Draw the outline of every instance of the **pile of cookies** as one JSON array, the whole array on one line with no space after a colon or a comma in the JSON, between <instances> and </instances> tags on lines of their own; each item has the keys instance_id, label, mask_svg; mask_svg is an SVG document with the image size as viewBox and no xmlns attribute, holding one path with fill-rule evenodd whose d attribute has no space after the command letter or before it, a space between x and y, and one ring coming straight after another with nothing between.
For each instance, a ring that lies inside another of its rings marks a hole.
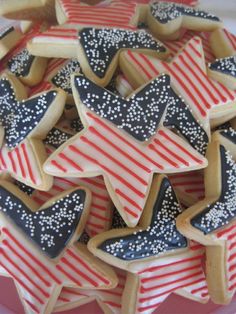
<instances>
[{"instance_id":1,"label":"pile of cookies","mask_svg":"<svg viewBox=\"0 0 236 314\"><path fill-rule=\"evenodd\" d=\"M26 313L48 313L70 309L96 300L104 313L151 314L173 293L198 302L207 303L210 299L217 304L228 304L236 292L236 61L236 36L227 31L218 17L198 9L196 1L122 0L96 1L62 0L10 0L0 2L0 14L8 18L21 20L0 32L0 177L0 273L13 279Z\"/></svg>"}]
</instances>

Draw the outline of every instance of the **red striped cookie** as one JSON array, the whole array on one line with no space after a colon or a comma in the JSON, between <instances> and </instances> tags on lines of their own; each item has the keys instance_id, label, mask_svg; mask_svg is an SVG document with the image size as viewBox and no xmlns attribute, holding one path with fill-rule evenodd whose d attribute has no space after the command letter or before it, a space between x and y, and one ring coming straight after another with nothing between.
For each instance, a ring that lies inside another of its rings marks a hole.
<instances>
[{"instance_id":1,"label":"red striped cookie","mask_svg":"<svg viewBox=\"0 0 236 314\"><path fill-rule=\"evenodd\" d=\"M227 29L220 29L213 32L210 37L210 44L212 49L214 53L217 58L222 58L235 55L236 51L236 36L228 31Z\"/></svg>"},{"instance_id":2,"label":"red striped cookie","mask_svg":"<svg viewBox=\"0 0 236 314\"><path fill-rule=\"evenodd\" d=\"M207 302L209 298L206 280L203 269L202 262L204 258L204 249L197 244L189 243L178 231L176 227L176 218L182 211L168 179L164 175L159 176L154 176L152 188L142 217L139 223L139 226L133 229L128 228L108 231L95 237L89 241L88 246L91 252L109 264L119 267L128 271L128 274L122 302L122 309L125 314L128 308L129 313L153 313L171 293L178 293L185 297L201 302Z\"/></svg>"}]
</instances>

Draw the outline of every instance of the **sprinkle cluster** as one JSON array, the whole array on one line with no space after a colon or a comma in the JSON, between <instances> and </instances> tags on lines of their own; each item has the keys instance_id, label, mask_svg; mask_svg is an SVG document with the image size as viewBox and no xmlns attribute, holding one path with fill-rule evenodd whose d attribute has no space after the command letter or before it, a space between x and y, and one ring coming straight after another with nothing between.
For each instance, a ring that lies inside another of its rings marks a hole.
<instances>
[{"instance_id":1,"label":"sprinkle cluster","mask_svg":"<svg viewBox=\"0 0 236 314\"><path fill-rule=\"evenodd\" d=\"M163 125L167 127L170 126L176 129L178 134L180 134L187 139L194 149L196 149L200 153L204 155L206 151L209 140L208 136L206 132L196 120L192 114L190 109L184 102L181 98L181 96L178 97L177 98L173 91L173 96L169 98L169 105L167 109L165 119Z\"/></svg>"},{"instance_id":2,"label":"sprinkle cluster","mask_svg":"<svg viewBox=\"0 0 236 314\"><path fill-rule=\"evenodd\" d=\"M24 100L20 102L16 100L15 95L13 88L7 78L2 78L0 81L0 124L4 127L5 133L5 138L6 144L10 149L16 146L27 137L30 132L35 128L44 116L51 104L54 100L57 94L55 91L50 91L41 95L37 97L32 98L28 100Z\"/></svg>"},{"instance_id":3,"label":"sprinkle cluster","mask_svg":"<svg viewBox=\"0 0 236 314\"><path fill-rule=\"evenodd\" d=\"M186 239L179 233L176 227L176 218L182 211L171 186L168 179L164 179L161 185L161 189L154 206L152 220L150 225L146 230L142 230L135 232L131 235L122 238L118 238L107 240L100 246L101 249L109 254L124 260L132 260L145 258L169 251L173 249L178 249L187 245Z\"/></svg>"},{"instance_id":4,"label":"sprinkle cluster","mask_svg":"<svg viewBox=\"0 0 236 314\"><path fill-rule=\"evenodd\" d=\"M163 44L153 38L150 34L143 30L137 31L133 31L121 29L115 29L103 28L99 29L91 28L85 28L79 32L80 43L83 48L89 64L93 71L98 77L102 78L105 74L107 72L108 68L116 54L120 49L148 49L153 50L159 52L165 52L166 50Z\"/></svg>"},{"instance_id":5,"label":"sprinkle cluster","mask_svg":"<svg viewBox=\"0 0 236 314\"><path fill-rule=\"evenodd\" d=\"M159 22L164 24L177 18L183 15L184 15L215 21L219 21L219 18L207 12L203 11L187 6L175 3L158 1L151 4L150 7L151 13L154 18Z\"/></svg>"},{"instance_id":6,"label":"sprinkle cluster","mask_svg":"<svg viewBox=\"0 0 236 314\"><path fill-rule=\"evenodd\" d=\"M85 77L75 77L75 85L79 92L80 98L84 105L91 110L96 112L99 116L108 120L115 124L118 128L123 129L138 140L145 141L155 134L160 121L169 101L169 96L171 92L170 79L168 75L163 74L146 85L143 89L126 100L96 85Z\"/></svg>"},{"instance_id":7,"label":"sprinkle cluster","mask_svg":"<svg viewBox=\"0 0 236 314\"><path fill-rule=\"evenodd\" d=\"M82 123L79 117L76 119L74 119L72 120L70 125L73 130L77 132L79 132L84 128Z\"/></svg>"},{"instance_id":8,"label":"sprinkle cluster","mask_svg":"<svg viewBox=\"0 0 236 314\"><path fill-rule=\"evenodd\" d=\"M236 164L233 159L229 152L225 150L223 146L220 147L221 159L221 165L222 163L221 174L222 179L221 186L221 195L218 200L213 204L209 205L203 212L196 216L191 220L192 225L201 230L206 234L218 229L229 223L236 215Z\"/></svg>"},{"instance_id":9,"label":"sprinkle cluster","mask_svg":"<svg viewBox=\"0 0 236 314\"><path fill-rule=\"evenodd\" d=\"M70 80L71 76L74 72L78 72L82 73L81 70L80 64L76 59L72 59L64 65L62 67L57 73L51 80L54 85L61 88L66 92L70 94L72 94L71 84Z\"/></svg>"},{"instance_id":10,"label":"sprinkle cluster","mask_svg":"<svg viewBox=\"0 0 236 314\"><path fill-rule=\"evenodd\" d=\"M35 58L35 56L31 55L27 49L25 48L15 55L9 60L7 65L8 65L9 70L18 77L21 77L29 75L30 69Z\"/></svg>"},{"instance_id":11,"label":"sprinkle cluster","mask_svg":"<svg viewBox=\"0 0 236 314\"><path fill-rule=\"evenodd\" d=\"M69 139L72 137L72 134L68 133L65 131L55 127L50 130L50 131L47 135L46 139L44 141L45 144L53 146L53 147L57 148L67 141Z\"/></svg>"},{"instance_id":12,"label":"sprinkle cluster","mask_svg":"<svg viewBox=\"0 0 236 314\"><path fill-rule=\"evenodd\" d=\"M79 222L84 206L85 192L81 190L75 191L54 202L50 207L40 210L36 212L32 212L22 201L1 186L0 200L2 205L0 210L8 216L19 227L48 255L53 258L59 254L72 236Z\"/></svg>"},{"instance_id":13,"label":"sprinkle cluster","mask_svg":"<svg viewBox=\"0 0 236 314\"><path fill-rule=\"evenodd\" d=\"M229 75L236 78L236 54L235 56L225 57L227 58L216 59L215 62L211 63L208 64L209 68L214 71L220 72L224 74Z\"/></svg>"}]
</instances>

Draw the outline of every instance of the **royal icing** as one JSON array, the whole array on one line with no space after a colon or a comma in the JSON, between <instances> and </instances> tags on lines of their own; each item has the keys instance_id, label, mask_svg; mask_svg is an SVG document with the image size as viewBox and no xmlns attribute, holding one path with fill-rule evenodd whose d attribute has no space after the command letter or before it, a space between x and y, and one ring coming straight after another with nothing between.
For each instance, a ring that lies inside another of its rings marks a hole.
<instances>
[{"instance_id":1,"label":"royal icing","mask_svg":"<svg viewBox=\"0 0 236 314\"><path fill-rule=\"evenodd\" d=\"M213 114L219 107L231 104L235 101L236 96L235 92L227 88L222 84L212 80L207 77L201 40L197 37L195 37L190 40L182 51L169 63L165 62L144 54L132 51L123 52L122 57L126 59L130 66L140 79L142 78L143 82L147 82L154 77L164 72L171 75L171 83L173 86L180 94L192 110L197 119L202 123L205 130L209 131L209 114ZM123 70L126 75L126 70L124 66Z\"/></svg>"},{"instance_id":2,"label":"royal icing","mask_svg":"<svg viewBox=\"0 0 236 314\"><path fill-rule=\"evenodd\" d=\"M200 230L205 234L208 234L219 229L228 224L231 220L235 218L236 214L236 210L235 206L236 200L236 165L229 152L225 150L224 146L220 146L221 172L221 194L216 202L210 205L200 213L195 216L191 220L191 225Z\"/></svg>"},{"instance_id":3,"label":"royal icing","mask_svg":"<svg viewBox=\"0 0 236 314\"><path fill-rule=\"evenodd\" d=\"M165 24L182 16L188 16L197 18L204 19L211 21L220 21L218 17L214 15L204 11L180 4L169 2L161 1L157 1L159 2L155 2L150 5L150 11L152 16L160 23Z\"/></svg>"},{"instance_id":4,"label":"royal icing","mask_svg":"<svg viewBox=\"0 0 236 314\"><path fill-rule=\"evenodd\" d=\"M106 174L106 179L109 180L109 187L113 192L111 195L116 206L124 220L131 225L136 225L142 212L150 185L153 172L169 172L173 171L178 172L188 168L199 168L204 167L205 159L200 154L195 151L182 139L166 128L156 125L157 129L154 135L154 126L151 127L153 133L151 138L148 142L142 143L122 129L116 125L116 117L119 117L121 106L99 106L88 99L86 100L83 96L87 95L90 99L94 99L96 91L103 92L105 101L107 98L114 99L115 103L132 104L132 98L128 103L123 99L116 96L116 98L105 89L95 88L93 83L84 77L78 76L74 78L75 87L83 100L84 104L81 108L84 121L86 121L87 129L82 135L78 134L66 143L48 159L44 167L45 171L49 173L54 173L58 176L70 176L76 174L82 176L86 173L97 173ZM137 94L137 99L143 100L145 93L148 97L154 88L160 80L161 86L165 80L166 84L166 90L170 90L168 76L164 75L157 78ZM106 119L107 115L111 117L110 110L115 110L114 120L110 121ZM146 134L150 137L150 126L147 126L144 118L145 125L144 130L149 132ZM131 114L134 106L130 106L130 117L134 118L137 113ZM152 109L158 111L158 97L157 102ZM127 124L127 130L132 129L132 123ZM125 112L129 112L125 107ZM122 176L119 174L122 170Z\"/></svg>"},{"instance_id":5,"label":"royal icing","mask_svg":"<svg viewBox=\"0 0 236 314\"><path fill-rule=\"evenodd\" d=\"M153 208L153 212L151 222L146 230L136 231L133 234L118 238L109 239L100 244L99 249L111 255L123 260L132 261L137 259L141 259L158 255L177 249L179 249L187 246L187 240L177 231L176 224L176 218L182 211L174 192L167 178L164 178L161 184L159 193Z\"/></svg>"},{"instance_id":6,"label":"royal icing","mask_svg":"<svg viewBox=\"0 0 236 314\"><path fill-rule=\"evenodd\" d=\"M50 206L38 212L34 212L17 197L1 186L0 189L1 194L0 197L1 206L0 210L8 217L12 220L17 227L25 234L47 255L51 258L57 257L64 249L67 243L73 235L78 225L84 206L85 198L86 194L84 190L78 190L70 193L61 199L57 200Z\"/></svg>"},{"instance_id":7,"label":"royal icing","mask_svg":"<svg viewBox=\"0 0 236 314\"><path fill-rule=\"evenodd\" d=\"M32 64L34 61L36 57L30 54L28 50L25 48L15 55L9 60L7 64L8 68L11 72L12 73L18 77L25 76L26 76L29 74Z\"/></svg>"},{"instance_id":8,"label":"royal icing","mask_svg":"<svg viewBox=\"0 0 236 314\"><path fill-rule=\"evenodd\" d=\"M80 44L83 49L87 59L87 61L93 72L96 75L100 78L104 77L113 59L116 55L121 49L139 49L152 50L161 53L165 53L166 49L162 43L154 39L152 35L143 30L137 31L133 31L121 29L115 29L103 28L99 29L91 28L85 28L79 32Z\"/></svg>"},{"instance_id":9,"label":"royal icing","mask_svg":"<svg viewBox=\"0 0 236 314\"><path fill-rule=\"evenodd\" d=\"M57 95L57 91L50 91L28 100L21 101L17 101L15 95L14 90L10 82L7 78L2 78L0 81L0 91L1 95L0 102L1 106L0 111L0 124L3 125L5 133L5 138L6 146L10 148L14 148L30 134L43 118L50 107L52 103L55 99Z\"/></svg>"},{"instance_id":10,"label":"royal icing","mask_svg":"<svg viewBox=\"0 0 236 314\"><path fill-rule=\"evenodd\" d=\"M230 57L223 58L219 59L216 59L215 62L211 63L208 65L210 70L218 72L236 78L236 56L232 56Z\"/></svg>"}]
</instances>

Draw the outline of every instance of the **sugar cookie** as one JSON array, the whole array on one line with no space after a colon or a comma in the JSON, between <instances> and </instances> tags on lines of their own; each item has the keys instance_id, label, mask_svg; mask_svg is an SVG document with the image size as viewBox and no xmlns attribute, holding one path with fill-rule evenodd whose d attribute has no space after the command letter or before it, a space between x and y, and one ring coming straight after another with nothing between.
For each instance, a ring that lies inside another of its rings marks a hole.
<instances>
[{"instance_id":1,"label":"sugar cookie","mask_svg":"<svg viewBox=\"0 0 236 314\"><path fill-rule=\"evenodd\" d=\"M221 145L217 141L211 143L208 148L207 155L209 161L209 165L205 171L205 183L206 195L205 199L195 204L180 215L177 219L177 227L183 234L206 246L206 272L210 296L215 303L222 304L229 303L233 296L236 290L235 279L235 223L236 182L236 165L229 152Z\"/></svg>"},{"instance_id":2,"label":"sugar cookie","mask_svg":"<svg viewBox=\"0 0 236 314\"><path fill-rule=\"evenodd\" d=\"M1 172L11 174L12 177L26 184L35 188L45 190L49 189L52 183L52 178L42 171L42 164L47 157L45 149L42 140L60 117L63 111L66 95L62 90L56 89L44 93L38 94L31 98L27 99L26 92L24 87L16 77L6 75L0 79L0 92L2 96L1 100L0 117L0 122L4 130L4 144L0 152L0 162Z\"/></svg>"},{"instance_id":3,"label":"sugar cookie","mask_svg":"<svg viewBox=\"0 0 236 314\"><path fill-rule=\"evenodd\" d=\"M0 198L1 202L0 221L1 237L0 249L1 259L0 264L14 280L22 303L26 312L31 313L35 312L40 313L51 313L62 288L64 286L87 288L113 288L117 283L116 276L112 269L102 263L89 254L85 246L81 244L73 244L81 233L89 211L90 199L90 191L82 187L69 190L52 199L46 203L39 209L33 201L22 192L10 183L2 181L0 185L1 194Z\"/></svg>"},{"instance_id":4,"label":"sugar cookie","mask_svg":"<svg viewBox=\"0 0 236 314\"><path fill-rule=\"evenodd\" d=\"M163 126L163 118L165 113L166 105L170 103L182 106L182 100L171 90L169 76L163 75L150 82L127 99L121 98L96 85L85 77L75 75L72 79L72 88L79 113L85 129L68 141L49 157L44 166L44 170L51 175L66 177L71 176L81 177L86 176L90 177L100 174L104 175L105 182L111 197L122 217L129 226L135 226L139 219L146 201L150 186L153 172L162 172L169 173L204 168L207 163L204 157L195 150L184 140ZM174 117L178 112L170 110L170 126ZM156 98L157 93L162 96Z\"/></svg>"},{"instance_id":5,"label":"sugar cookie","mask_svg":"<svg viewBox=\"0 0 236 314\"><path fill-rule=\"evenodd\" d=\"M133 229L120 229L108 231L95 237L89 241L88 246L92 253L108 263L129 271L127 278L126 285L122 302L122 309L124 313L151 313L173 292L181 293L181 295L202 302L207 302L209 298L206 281L201 262L204 256L204 249L197 244L193 250L188 242L186 238L179 233L176 227L176 219L182 211L168 179L164 175L154 176L153 184L145 209L144 213L139 223L139 226Z\"/></svg>"}]
</instances>

